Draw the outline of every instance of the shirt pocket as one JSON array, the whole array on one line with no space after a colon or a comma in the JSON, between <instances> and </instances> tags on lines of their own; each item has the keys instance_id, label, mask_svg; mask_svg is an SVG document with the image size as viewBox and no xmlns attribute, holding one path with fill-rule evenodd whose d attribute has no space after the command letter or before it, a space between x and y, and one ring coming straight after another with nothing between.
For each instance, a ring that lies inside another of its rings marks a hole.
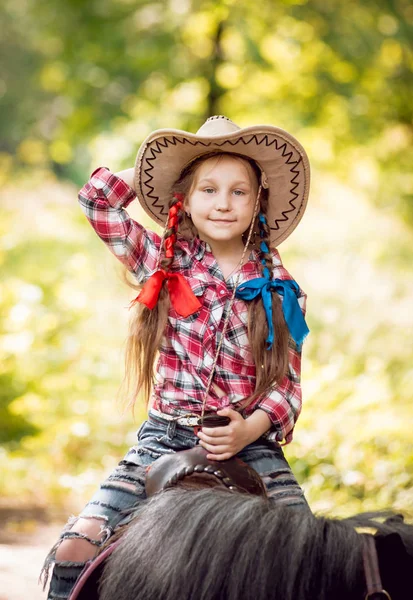
<instances>
[{"instance_id":1,"label":"shirt pocket","mask_svg":"<svg viewBox=\"0 0 413 600\"><path fill-rule=\"evenodd\" d=\"M181 323L192 323L198 320L205 310L204 301L204 296L209 286L208 282L200 277L190 276L186 276L185 278L191 289L193 294L197 297L201 305L201 307L195 312L187 317L180 316L171 304L168 316L169 322L174 326L178 321Z\"/></svg>"},{"instance_id":2,"label":"shirt pocket","mask_svg":"<svg viewBox=\"0 0 413 600\"><path fill-rule=\"evenodd\" d=\"M232 317L230 322L231 328L230 340L237 347L244 350L243 354L250 349L250 344L248 336L248 309L246 303L242 300L235 298L232 308Z\"/></svg>"},{"instance_id":3,"label":"shirt pocket","mask_svg":"<svg viewBox=\"0 0 413 600\"><path fill-rule=\"evenodd\" d=\"M235 298L232 308L232 313L224 343L223 362L224 366L232 372L249 376L255 376L255 365L251 351L251 348L248 336L248 312L247 307L244 301Z\"/></svg>"}]
</instances>

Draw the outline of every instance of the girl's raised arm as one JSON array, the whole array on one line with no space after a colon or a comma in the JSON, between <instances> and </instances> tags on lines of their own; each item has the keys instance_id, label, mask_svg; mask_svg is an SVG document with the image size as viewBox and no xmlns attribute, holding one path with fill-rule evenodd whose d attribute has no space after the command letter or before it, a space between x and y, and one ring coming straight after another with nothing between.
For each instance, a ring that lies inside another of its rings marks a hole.
<instances>
[{"instance_id":1,"label":"girl's raised arm","mask_svg":"<svg viewBox=\"0 0 413 600\"><path fill-rule=\"evenodd\" d=\"M82 211L98 235L114 255L132 272L140 283L144 282L153 272L156 267L161 239L159 235L145 228L130 217L125 209L136 197L136 193L132 186L133 182L133 169L128 169L117 174L112 173L107 167L100 167L91 173L89 180L78 193L78 198Z\"/></svg>"},{"instance_id":2,"label":"girl's raised arm","mask_svg":"<svg viewBox=\"0 0 413 600\"><path fill-rule=\"evenodd\" d=\"M114 174L118 177L122 179L126 182L128 186L134 190L134 175L135 169L133 168L128 168L130 169L123 170L116 173Z\"/></svg>"}]
</instances>

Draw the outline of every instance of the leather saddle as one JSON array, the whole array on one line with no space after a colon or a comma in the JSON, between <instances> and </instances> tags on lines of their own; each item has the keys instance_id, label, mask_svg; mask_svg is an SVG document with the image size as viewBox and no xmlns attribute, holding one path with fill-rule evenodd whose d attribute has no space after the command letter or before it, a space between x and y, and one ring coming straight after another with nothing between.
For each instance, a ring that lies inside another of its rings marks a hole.
<instances>
[{"instance_id":1,"label":"leather saddle","mask_svg":"<svg viewBox=\"0 0 413 600\"><path fill-rule=\"evenodd\" d=\"M199 489L207 487L221 487L226 488L231 492L238 492L267 497L266 489L259 475L241 459L234 457L224 461L212 461L207 458L207 451L202 447L197 445L194 448L163 456L156 460L147 470L145 489L148 497L167 489L178 485L187 489Z\"/></svg>"},{"instance_id":2,"label":"leather saddle","mask_svg":"<svg viewBox=\"0 0 413 600\"><path fill-rule=\"evenodd\" d=\"M159 457L147 470L145 489L148 497L152 496L174 486L184 487L189 490L197 490L208 487L217 487L226 488L229 492L244 493L267 497L266 489L259 475L250 467L239 458L233 457L225 461L212 461L206 458L208 452L198 445L191 449ZM104 568L106 560L117 546L122 543L122 536L108 546L87 566L77 582L68 600L99 600L98 591L98 583Z\"/></svg>"}]
</instances>

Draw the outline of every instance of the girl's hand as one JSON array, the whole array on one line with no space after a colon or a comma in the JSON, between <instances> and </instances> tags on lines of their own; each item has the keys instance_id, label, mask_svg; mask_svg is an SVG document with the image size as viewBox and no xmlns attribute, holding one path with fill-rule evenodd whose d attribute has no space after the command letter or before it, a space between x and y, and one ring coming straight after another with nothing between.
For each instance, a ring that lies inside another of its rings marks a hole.
<instances>
[{"instance_id":1,"label":"girl's hand","mask_svg":"<svg viewBox=\"0 0 413 600\"><path fill-rule=\"evenodd\" d=\"M222 461L230 458L239 452L255 439L251 439L251 432L248 420L243 418L240 413L233 409L229 408L225 408L216 413L221 416L228 416L231 420L230 424L224 427L209 428L204 427L197 434L200 439L200 445L208 451L207 458L210 460Z\"/></svg>"},{"instance_id":2,"label":"girl's hand","mask_svg":"<svg viewBox=\"0 0 413 600\"><path fill-rule=\"evenodd\" d=\"M122 179L135 191L134 186L134 174L135 170L134 168L130 168L114 173L117 177L118 177Z\"/></svg>"}]
</instances>

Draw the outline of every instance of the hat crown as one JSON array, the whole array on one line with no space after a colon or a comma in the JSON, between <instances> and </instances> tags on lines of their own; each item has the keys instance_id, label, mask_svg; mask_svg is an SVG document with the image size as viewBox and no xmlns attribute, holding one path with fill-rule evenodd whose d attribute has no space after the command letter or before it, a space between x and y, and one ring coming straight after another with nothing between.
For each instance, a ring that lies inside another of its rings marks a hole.
<instances>
[{"instance_id":1,"label":"hat crown","mask_svg":"<svg viewBox=\"0 0 413 600\"><path fill-rule=\"evenodd\" d=\"M240 127L237 125L227 117L223 115L214 115L216 116L209 117L196 133L196 135L208 137L226 135L240 130Z\"/></svg>"}]
</instances>

